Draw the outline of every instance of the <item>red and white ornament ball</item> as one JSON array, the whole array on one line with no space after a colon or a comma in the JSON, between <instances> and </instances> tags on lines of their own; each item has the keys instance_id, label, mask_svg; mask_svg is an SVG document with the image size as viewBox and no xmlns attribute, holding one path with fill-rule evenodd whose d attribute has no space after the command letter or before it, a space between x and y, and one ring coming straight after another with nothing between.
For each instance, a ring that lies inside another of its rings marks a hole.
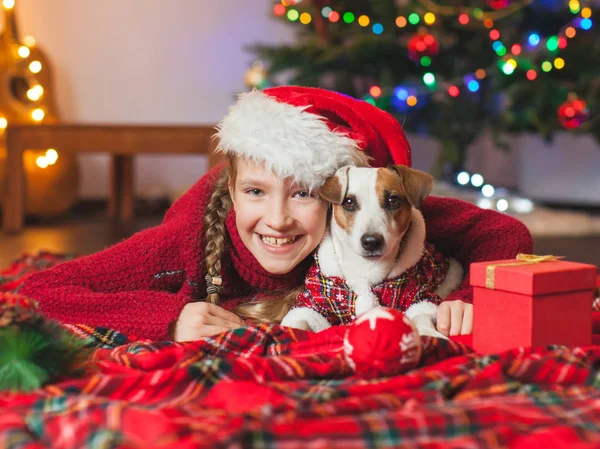
<instances>
[{"instance_id":1,"label":"red and white ornament ball","mask_svg":"<svg viewBox=\"0 0 600 449\"><path fill-rule=\"evenodd\" d=\"M360 316L349 326L344 337L344 355L349 364L354 368L356 374L364 378L374 378L399 374L415 368L419 363L422 352L421 340L415 328L409 319L400 311L388 308L378 307Z\"/></svg>"}]
</instances>

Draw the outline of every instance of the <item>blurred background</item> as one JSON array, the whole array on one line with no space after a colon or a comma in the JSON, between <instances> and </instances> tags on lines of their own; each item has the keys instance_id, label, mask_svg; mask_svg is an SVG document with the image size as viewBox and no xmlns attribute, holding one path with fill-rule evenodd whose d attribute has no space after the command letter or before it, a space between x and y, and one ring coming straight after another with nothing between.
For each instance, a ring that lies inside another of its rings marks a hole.
<instances>
[{"instance_id":1,"label":"blurred background","mask_svg":"<svg viewBox=\"0 0 600 449\"><path fill-rule=\"evenodd\" d=\"M0 93L0 130L14 123L95 125L100 124L213 126L242 91L287 83L332 88L373 103L395 115L409 133L416 168L434 173L437 180L434 194L455 197L520 218L533 232L537 252L549 252L600 265L600 76L600 35L595 20L599 3L574 0L476 0L468 1L398 0L252 0L105 1L56 0L3 0L0 69L5 78ZM26 151L24 162L27 188L25 226L19 233L0 233L0 265L5 266L25 252L43 250L84 254L101 249L141 229L159 223L167 207L208 170L207 155L170 155L167 147L161 155L137 154L133 160L135 215L126 220L109 219L104 212L110 191L111 155L62 152L59 146ZM0 146L0 198L6 199L6 149Z\"/></svg>"}]
</instances>

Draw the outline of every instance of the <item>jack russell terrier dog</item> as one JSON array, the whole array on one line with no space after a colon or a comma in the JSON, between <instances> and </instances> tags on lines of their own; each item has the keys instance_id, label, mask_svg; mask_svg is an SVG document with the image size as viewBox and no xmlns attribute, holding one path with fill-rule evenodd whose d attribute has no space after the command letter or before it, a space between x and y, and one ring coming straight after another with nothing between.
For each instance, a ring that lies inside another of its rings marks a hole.
<instances>
[{"instance_id":1,"label":"jack russell terrier dog","mask_svg":"<svg viewBox=\"0 0 600 449\"><path fill-rule=\"evenodd\" d=\"M333 207L329 228L315 255L315 262L306 277L304 292L298 295L295 305L282 320L281 325L319 332L333 325L348 324L358 316L376 307L385 306L401 310L414 324L419 334L447 338L435 329L436 310L441 300L458 287L463 278L463 270L458 262L443 255L425 240L425 223L419 208L433 187L433 179L429 174L400 165L396 165L386 168L372 168L348 166L339 169L332 178L327 179L319 191L321 198L331 202Z\"/></svg>"}]
</instances>

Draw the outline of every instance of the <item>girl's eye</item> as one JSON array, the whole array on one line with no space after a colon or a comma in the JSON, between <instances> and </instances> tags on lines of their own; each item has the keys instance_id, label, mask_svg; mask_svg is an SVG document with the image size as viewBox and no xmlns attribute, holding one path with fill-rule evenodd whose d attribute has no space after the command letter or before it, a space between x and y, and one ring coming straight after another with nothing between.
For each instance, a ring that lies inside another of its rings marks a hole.
<instances>
[{"instance_id":1,"label":"girl's eye","mask_svg":"<svg viewBox=\"0 0 600 449\"><path fill-rule=\"evenodd\" d=\"M263 193L260 189L255 188L251 189L248 189L244 192L252 196L259 196L263 194Z\"/></svg>"},{"instance_id":2,"label":"girl's eye","mask_svg":"<svg viewBox=\"0 0 600 449\"><path fill-rule=\"evenodd\" d=\"M312 195L307 191L299 191L295 193L294 196L300 198L310 198Z\"/></svg>"}]
</instances>

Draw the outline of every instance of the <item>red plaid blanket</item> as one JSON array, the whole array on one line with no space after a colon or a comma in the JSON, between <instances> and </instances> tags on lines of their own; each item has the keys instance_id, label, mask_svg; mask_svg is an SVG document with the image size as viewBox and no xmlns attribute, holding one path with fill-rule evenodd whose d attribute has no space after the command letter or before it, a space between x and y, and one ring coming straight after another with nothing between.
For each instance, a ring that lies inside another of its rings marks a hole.
<instances>
[{"instance_id":1,"label":"red plaid blanket","mask_svg":"<svg viewBox=\"0 0 600 449\"><path fill-rule=\"evenodd\" d=\"M79 333L94 336L96 345L105 347L94 352L90 375L82 379L69 379L28 394L0 394L0 447L21 448L103 448L110 447L177 448L386 448L390 447L457 448L483 447L540 448L577 448L600 447L600 346L572 349L553 347L517 350L491 356L477 356L461 343L424 339L424 355L420 367L406 374L368 380L357 378L342 357L310 354L315 334L290 331L275 325L246 328L187 344L132 342L124 335L105 329L90 329L82 325L72 328ZM335 331L320 338L334 344ZM3 283L11 276L5 272Z\"/></svg>"}]
</instances>

